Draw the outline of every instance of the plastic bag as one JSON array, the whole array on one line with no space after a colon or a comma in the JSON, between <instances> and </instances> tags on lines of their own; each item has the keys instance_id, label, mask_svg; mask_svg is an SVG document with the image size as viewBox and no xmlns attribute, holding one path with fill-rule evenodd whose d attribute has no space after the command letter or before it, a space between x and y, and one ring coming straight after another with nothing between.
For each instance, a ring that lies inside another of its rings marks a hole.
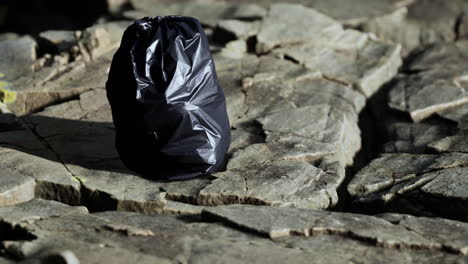
<instances>
[{"instance_id":1,"label":"plastic bag","mask_svg":"<svg viewBox=\"0 0 468 264\"><path fill-rule=\"evenodd\" d=\"M108 99L110 103L116 132L116 147L121 159L126 167L144 176L162 180L174 180L187 179L212 173L223 167L225 155L229 147L231 137L224 93L218 83L215 67L210 51L207 38L198 20L189 17L173 16L151 18L147 17L136 21L126 29L120 46L113 58L106 87Z\"/></svg>"}]
</instances>

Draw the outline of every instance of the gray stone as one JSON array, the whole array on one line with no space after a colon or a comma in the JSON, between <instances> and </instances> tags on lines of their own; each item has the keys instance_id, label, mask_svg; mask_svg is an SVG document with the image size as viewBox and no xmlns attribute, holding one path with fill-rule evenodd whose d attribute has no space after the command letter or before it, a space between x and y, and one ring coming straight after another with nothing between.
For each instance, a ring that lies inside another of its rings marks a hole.
<instances>
[{"instance_id":1,"label":"gray stone","mask_svg":"<svg viewBox=\"0 0 468 264\"><path fill-rule=\"evenodd\" d=\"M298 5L279 4L271 6L269 13L262 23L258 37L257 52L262 53L272 50L277 56L289 58L300 63L313 70L318 71L326 78L355 87L365 95L369 97L394 76L401 64L400 51L400 46L380 41L373 36L352 30L344 30L338 22L312 9L305 8ZM291 13L296 15L291 17Z\"/></svg>"},{"instance_id":2,"label":"gray stone","mask_svg":"<svg viewBox=\"0 0 468 264\"><path fill-rule=\"evenodd\" d=\"M308 68L313 70L320 71L326 78L355 87L361 92L368 97L372 95L384 84L393 78L401 64L400 50L400 46L380 41L371 36L351 30L347 30L343 32L338 32L328 37L318 37L317 41L312 41L299 45L279 49L275 51L276 54L288 57L304 65Z\"/></svg>"},{"instance_id":3,"label":"gray stone","mask_svg":"<svg viewBox=\"0 0 468 264\"><path fill-rule=\"evenodd\" d=\"M84 30L81 42L82 42L82 45L86 47L86 50L90 52L90 56L94 59L101 56L106 55L111 59L111 55L116 51L120 44L124 30L131 24L129 21L118 21L114 22L111 22L100 24L95 25Z\"/></svg>"},{"instance_id":4,"label":"gray stone","mask_svg":"<svg viewBox=\"0 0 468 264\"><path fill-rule=\"evenodd\" d=\"M456 38L456 28L458 21L462 15L462 1L423 0L421 1L414 1L409 5L396 10L392 13L385 15L376 17L365 22L361 26L364 31L375 33L379 38L401 44L403 47L404 56L414 49L422 45L438 42L454 41Z\"/></svg>"},{"instance_id":5,"label":"gray stone","mask_svg":"<svg viewBox=\"0 0 468 264\"><path fill-rule=\"evenodd\" d=\"M239 151L233 153L232 157L229 160L227 164L227 170L231 170L231 169L250 165L264 162L271 158L273 154L269 149L266 144L259 143L261 144L253 144Z\"/></svg>"},{"instance_id":6,"label":"gray stone","mask_svg":"<svg viewBox=\"0 0 468 264\"><path fill-rule=\"evenodd\" d=\"M70 250L81 263L101 262L124 263L137 260L142 263L211 263L219 261L219 252L223 252L222 262L235 263L256 263L266 260L270 263L283 263L290 261L297 263L345 263L358 259L363 263L375 263L390 259L402 263L424 263L430 260L438 262L462 263L466 258L466 223L401 215L385 215L377 217L345 213L252 206L229 206L215 207L205 210L200 217L185 217L150 215L143 215L125 212L105 212L90 214L80 208L66 206L50 201L35 200L27 203L0 209L14 216L7 219L0 213L0 220L4 223L0 228L0 233L16 225L12 235L29 236L27 240L2 240L2 249L10 256L15 256L24 263L41 263ZM430 230L430 226L438 226L436 230Z\"/></svg>"},{"instance_id":7,"label":"gray stone","mask_svg":"<svg viewBox=\"0 0 468 264\"><path fill-rule=\"evenodd\" d=\"M245 40L236 40L228 42L225 46L225 47L221 49L220 54L228 58L233 58L235 59L243 57L247 51L247 44Z\"/></svg>"},{"instance_id":8,"label":"gray stone","mask_svg":"<svg viewBox=\"0 0 468 264\"><path fill-rule=\"evenodd\" d=\"M15 81L10 83L10 90L15 93L14 99L6 104L9 110L19 115L23 115L40 109L47 105L68 99L88 90L98 88L104 88L107 78L111 54L107 57L97 58L91 62L86 63L82 60L77 60L73 62L63 65L56 63L51 66L41 68L33 75L28 75L22 76Z\"/></svg>"},{"instance_id":9,"label":"gray stone","mask_svg":"<svg viewBox=\"0 0 468 264\"><path fill-rule=\"evenodd\" d=\"M259 135L251 133L241 128L236 128L238 129L231 130L231 142L230 147L228 153L233 153L234 151L248 147L248 146L256 143L260 143L264 141L264 138L263 138Z\"/></svg>"},{"instance_id":10,"label":"gray stone","mask_svg":"<svg viewBox=\"0 0 468 264\"><path fill-rule=\"evenodd\" d=\"M25 36L13 39L9 39L0 41L0 50L2 50L0 57L0 61L2 61L0 68L0 73L2 73L7 81L12 81L25 74L31 74L33 71L33 64L37 56L36 51L37 46L36 42L32 37L28 36Z\"/></svg>"},{"instance_id":11,"label":"gray stone","mask_svg":"<svg viewBox=\"0 0 468 264\"><path fill-rule=\"evenodd\" d=\"M408 112L412 119L416 122L421 121L429 117L433 114L444 110L468 103L467 81L468 71L455 71L451 69L446 70L441 68L434 70L430 70L400 78L392 88L389 94L389 106L398 110Z\"/></svg>"},{"instance_id":12,"label":"gray stone","mask_svg":"<svg viewBox=\"0 0 468 264\"><path fill-rule=\"evenodd\" d=\"M0 133L1 140L0 155L2 161L0 165L2 171L0 178L1 184L0 205L9 205L24 202L36 198L53 199L71 204L79 204L80 200L80 184L58 159L54 152L50 150L44 145L40 141L33 133L26 129L22 128L22 130L5 131Z\"/></svg>"},{"instance_id":13,"label":"gray stone","mask_svg":"<svg viewBox=\"0 0 468 264\"><path fill-rule=\"evenodd\" d=\"M300 5L292 4L275 4L271 6L267 15L263 20L257 38L258 43L256 49L258 53L262 53L267 52L276 47L318 40L327 39L334 35L341 33L343 26L336 21L312 9L306 8Z\"/></svg>"},{"instance_id":14,"label":"gray stone","mask_svg":"<svg viewBox=\"0 0 468 264\"><path fill-rule=\"evenodd\" d=\"M418 214L441 215L452 218L466 220L467 175L466 166L468 159L467 154L455 152L437 155L389 154L374 160L355 175L348 186L348 191L358 204L377 203L382 203L396 211L407 211ZM439 204L450 204L450 209L446 210Z\"/></svg>"},{"instance_id":15,"label":"gray stone","mask_svg":"<svg viewBox=\"0 0 468 264\"><path fill-rule=\"evenodd\" d=\"M231 171L215 174L216 179L212 181L209 185L201 190L197 198L198 203L209 205L240 203L263 205L308 208L314 208L319 209L333 206L337 201L336 189L338 184L343 180L344 176L340 171L334 171L329 168L325 171L309 164L303 162L283 160L256 164L245 167L232 169ZM270 186L276 186L274 190Z\"/></svg>"},{"instance_id":16,"label":"gray stone","mask_svg":"<svg viewBox=\"0 0 468 264\"><path fill-rule=\"evenodd\" d=\"M466 130L460 130L456 135L444 138L430 144L429 147L439 152L463 152L467 153L468 151L468 131Z\"/></svg>"},{"instance_id":17,"label":"gray stone","mask_svg":"<svg viewBox=\"0 0 468 264\"><path fill-rule=\"evenodd\" d=\"M390 248L414 248L439 249L448 246L458 253L467 254L468 241L466 237L467 224L462 222L450 221L441 222L433 219L410 217L411 224L399 222L395 224L378 217L346 213L325 212L291 208L275 208L233 205L234 206L218 207L206 209L201 213L205 219L221 221L255 233L272 238L299 235L307 237L322 233L335 234L341 234L345 236L351 236L357 239L364 240L379 246ZM437 223L442 229L432 229L423 233L417 232L426 228L430 228L431 221ZM457 233L452 240L446 238L443 234L453 232ZM432 231L438 234L432 236Z\"/></svg>"},{"instance_id":18,"label":"gray stone","mask_svg":"<svg viewBox=\"0 0 468 264\"><path fill-rule=\"evenodd\" d=\"M2 222L12 226L21 225L33 224L37 221L44 219L63 216L65 215L77 213L86 213L89 211L84 207L80 206L74 207L70 206L54 201L50 201L39 199L32 200L15 205L5 206L0 207L0 216Z\"/></svg>"},{"instance_id":19,"label":"gray stone","mask_svg":"<svg viewBox=\"0 0 468 264\"><path fill-rule=\"evenodd\" d=\"M310 106L277 112L259 119L263 126L264 130L274 133L281 133L293 135L310 139L319 143L324 143L334 145L336 149L335 152L342 154L345 162L351 164L355 153L360 149L360 144L359 129L355 123L348 119L344 113L325 104L317 104L319 105Z\"/></svg>"}]
</instances>

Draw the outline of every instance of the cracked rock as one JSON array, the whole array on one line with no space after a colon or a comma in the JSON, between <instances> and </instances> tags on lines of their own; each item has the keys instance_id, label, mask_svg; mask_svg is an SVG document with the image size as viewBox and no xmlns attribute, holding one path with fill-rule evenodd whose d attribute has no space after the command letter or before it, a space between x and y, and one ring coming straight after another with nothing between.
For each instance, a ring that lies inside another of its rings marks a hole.
<instances>
[{"instance_id":1,"label":"cracked rock","mask_svg":"<svg viewBox=\"0 0 468 264\"><path fill-rule=\"evenodd\" d=\"M19 125L12 130L0 132L0 155L2 161L0 165L2 171L0 178L1 183L0 194L0 205L9 205L27 201L36 198L53 199L71 204L79 204L80 200L80 184L57 158L56 154L46 146L29 130Z\"/></svg>"},{"instance_id":2,"label":"cracked rock","mask_svg":"<svg viewBox=\"0 0 468 264\"><path fill-rule=\"evenodd\" d=\"M400 46L378 40L372 35L362 33L352 30L344 30L341 24L337 21L318 12L313 9L305 8L299 5L285 4L276 4L271 6L270 11L263 21L258 36L257 53L263 53L271 50L279 56L289 58L302 64L314 71L319 71L327 78L356 87L360 91L368 97L375 93L380 87L394 76L401 64L400 51Z\"/></svg>"},{"instance_id":3,"label":"cracked rock","mask_svg":"<svg viewBox=\"0 0 468 264\"><path fill-rule=\"evenodd\" d=\"M452 1L436 0L420 0L416 1L407 1L412 3L395 10L394 12L381 16L376 17L365 22L361 26L364 31L375 33L379 38L403 45L403 55L406 55L414 49L422 45L438 42L445 42L454 41L457 37L456 27L458 20L462 14L462 10L463 1L457 0Z\"/></svg>"},{"instance_id":4,"label":"cracked rock","mask_svg":"<svg viewBox=\"0 0 468 264\"><path fill-rule=\"evenodd\" d=\"M429 260L439 262L459 262L466 259L466 223L401 215L386 215L379 217L345 213L318 211L288 208L276 208L253 206L227 206L215 207L205 210L200 217L187 217L152 215L143 215L126 212L106 212L91 214L76 208L49 201L33 201L26 203L8 207L9 212L18 212L33 216L40 206L46 206L48 212L39 217L31 218L35 220L22 222L21 229L14 229L15 234L22 232L34 237L24 238L17 236L15 240L2 241L2 249L10 256L14 256L26 263L37 263L51 255L71 249L79 262L88 263L93 261L119 263L125 263L136 260L142 263L210 263L219 261L219 252L223 252L223 262L236 263L256 263L266 260L270 263L283 263L290 261L297 263L345 263L358 259L363 263L375 263L390 259L403 263L424 263ZM146 230L151 231L155 236L128 236L124 233L109 229L108 225L125 226L125 229ZM8 227L0 224L0 233ZM430 226L438 226L433 231Z\"/></svg>"},{"instance_id":5,"label":"cracked rock","mask_svg":"<svg viewBox=\"0 0 468 264\"><path fill-rule=\"evenodd\" d=\"M466 203L468 195L466 191L468 187L467 174L468 155L464 153L452 152L454 153L424 155L399 153L384 155L380 158L374 160L355 175L348 186L348 191L358 205L373 204L399 212L409 212L426 215L442 215L450 218L466 220L466 211L468 207ZM442 204L450 204L450 209L444 209Z\"/></svg>"},{"instance_id":6,"label":"cracked rock","mask_svg":"<svg viewBox=\"0 0 468 264\"><path fill-rule=\"evenodd\" d=\"M453 111L463 112L468 101L467 91L468 87L468 69L465 64L468 60L465 50L468 46L464 43L455 44L451 43L441 43L423 47L420 52L416 53L409 62L405 65L405 69L409 74L399 76L393 84L389 93L388 105L392 108L402 111L407 112L415 122L419 122L437 113L443 116L445 112L450 113L451 109L459 108ZM456 115L458 114L454 113L455 121L457 121Z\"/></svg>"},{"instance_id":7,"label":"cracked rock","mask_svg":"<svg viewBox=\"0 0 468 264\"><path fill-rule=\"evenodd\" d=\"M419 122L429 117L433 114L451 108L468 103L468 75L468 71L459 71L439 69L422 72L400 78L392 89L389 94L389 101L388 103L390 107L401 111L408 112L411 117L415 122Z\"/></svg>"},{"instance_id":8,"label":"cracked rock","mask_svg":"<svg viewBox=\"0 0 468 264\"><path fill-rule=\"evenodd\" d=\"M282 206L313 207L317 204L300 194L307 193L302 189L311 189L314 184L321 175L323 171L311 165L302 162L286 161L279 161L277 162L256 164L243 168L239 168L229 171L215 174L216 179L209 185L201 190L199 195L200 203L210 205L237 203L244 203L277 206ZM270 187L275 185L275 190Z\"/></svg>"},{"instance_id":9,"label":"cracked rock","mask_svg":"<svg viewBox=\"0 0 468 264\"><path fill-rule=\"evenodd\" d=\"M271 6L267 15L263 20L257 37L258 43L256 49L258 53L265 53L276 47L318 40L326 39L342 31L342 25L333 19L322 14L313 9L302 7L304 6L293 4L275 4Z\"/></svg>"},{"instance_id":10,"label":"cracked rock","mask_svg":"<svg viewBox=\"0 0 468 264\"><path fill-rule=\"evenodd\" d=\"M459 253L466 254L467 245L466 232L467 224L461 222L446 220L439 221L425 218L418 218L409 216L407 221L403 220L395 224L378 217L346 213L340 213L289 208L275 208L233 205L232 206L218 207L206 209L202 212L202 217L208 220L220 221L273 239L296 235L307 236L315 236L319 234L333 234L351 237L363 241L367 241L375 245L390 248L415 248L438 249L448 245ZM429 229L433 232L431 221L442 227L435 232L441 235L433 235L423 228ZM443 234L452 232L458 233L453 240L447 240ZM446 228L442 223L447 224ZM417 232L422 230L426 232Z\"/></svg>"}]
</instances>

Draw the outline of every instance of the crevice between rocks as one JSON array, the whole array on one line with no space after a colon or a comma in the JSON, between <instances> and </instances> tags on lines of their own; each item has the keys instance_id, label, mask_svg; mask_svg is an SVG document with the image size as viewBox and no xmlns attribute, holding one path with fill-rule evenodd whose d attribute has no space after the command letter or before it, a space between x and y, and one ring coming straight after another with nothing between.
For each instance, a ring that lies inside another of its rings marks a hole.
<instances>
[{"instance_id":1,"label":"crevice between rocks","mask_svg":"<svg viewBox=\"0 0 468 264\"><path fill-rule=\"evenodd\" d=\"M460 38L461 33L460 30L464 19L466 19L466 15L465 12L462 12L461 14L456 17L453 31L454 31L455 36L455 40L453 41L458 41Z\"/></svg>"},{"instance_id":2,"label":"crevice between rocks","mask_svg":"<svg viewBox=\"0 0 468 264\"><path fill-rule=\"evenodd\" d=\"M382 107L386 107L381 103L386 100L386 95L393 81L386 84L375 94L371 97L367 99L366 105L363 110L359 113L358 124L360 130L361 140L361 148L355 155L352 166L348 166L346 169L345 179L337 189L338 199L338 203L330 210L335 211L340 211L345 212L350 211L351 197L347 190L347 187L353 178L355 174L377 157L384 143L385 136L381 136L382 129L380 129L378 124L380 117L376 115L373 108L377 106Z\"/></svg>"}]
</instances>

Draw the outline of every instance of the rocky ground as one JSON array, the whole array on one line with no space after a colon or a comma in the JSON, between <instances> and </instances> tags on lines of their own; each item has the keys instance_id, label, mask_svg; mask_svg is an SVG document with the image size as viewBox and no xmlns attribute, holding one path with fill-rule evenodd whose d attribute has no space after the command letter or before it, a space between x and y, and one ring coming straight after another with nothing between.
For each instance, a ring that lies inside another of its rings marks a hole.
<instances>
[{"instance_id":1,"label":"rocky ground","mask_svg":"<svg viewBox=\"0 0 468 264\"><path fill-rule=\"evenodd\" d=\"M0 40L0 224L0 263L186 263L468 263L468 1L458 0L302 0L283 3L273 0L239 1L200 0L194 1L108 0L108 13L91 26L78 30L47 30L34 34L0 33ZM159 182L143 178L129 171L122 165L114 148L114 128L104 88L112 56L119 45L123 31L135 18L170 14L199 17L209 37L219 79L226 95L233 136L225 171L191 181Z\"/></svg>"}]
</instances>

